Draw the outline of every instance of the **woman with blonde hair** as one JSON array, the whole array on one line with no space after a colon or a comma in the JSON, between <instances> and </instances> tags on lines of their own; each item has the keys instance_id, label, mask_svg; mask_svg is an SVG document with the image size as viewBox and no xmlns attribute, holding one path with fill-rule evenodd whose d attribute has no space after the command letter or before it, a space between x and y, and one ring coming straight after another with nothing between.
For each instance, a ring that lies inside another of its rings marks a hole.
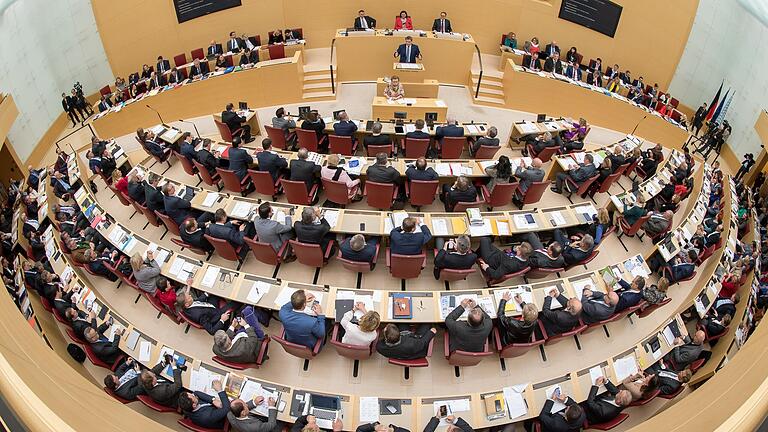
<instances>
[{"instance_id":1,"label":"woman with blonde hair","mask_svg":"<svg viewBox=\"0 0 768 432\"><path fill-rule=\"evenodd\" d=\"M147 256L146 260L142 258L141 254L135 253L131 256L130 263L133 270L133 275L140 289L150 294L154 295L157 290L156 281L157 278L160 274L160 267L154 259L153 251L147 251Z\"/></svg>"},{"instance_id":2,"label":"woman with blonde hair","mask_svg":"<svg viewBox=\"0 0 768 432\"><path fill-rule=\"evenodd\" d=\"M359 200L362 196L360 192L360 180L358 179L353 180L343 168L338 166L340 162L339 156L335 154L331 154L326 157L327 164L321 168L321 178L328 180L343 182L347 187L348 197L353 200Z\"/></svg>"},{"instance_id":3,"label":"woman with blonde hair","mask_svg":"<svg viewBox=\"0 0 768 432\"><path fill-rule=\"evenodd\" d=\"M669 281L665 277L661 277L656 284L652 284L649 286L644 287L641 291L642 297L645 301L651 304L657 304L661 302L666 298L666 294L669 286Z\"/></svg>"},{"instance_id":4,"label":"woman with blonde hair","mask_svg":"<svg viewBox=\"0 0 768 432\"><path fill-rule=\"evenodd\" d=\"M380 323L380 317L378 313L374 311L366 311L365 305L361 302L358 302L354 305L352 310L348 311L344 314L340 323L345 332L342 339L342 343L354 345L369 345L377 339L378 335L377 329ZM358 320L358 324L352 323L356 311L363 314Z\"/></svg>"}]
</instances>

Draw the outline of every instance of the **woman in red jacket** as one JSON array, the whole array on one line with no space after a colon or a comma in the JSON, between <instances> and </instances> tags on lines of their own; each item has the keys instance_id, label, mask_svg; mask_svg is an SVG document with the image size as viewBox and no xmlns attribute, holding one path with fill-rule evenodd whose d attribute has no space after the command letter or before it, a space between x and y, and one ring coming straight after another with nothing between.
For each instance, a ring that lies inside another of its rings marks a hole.
<instances>
[{"instance_id":1,"label":"woman in red jacket","mask_svg":"<svg viewBox=\"0 0 768 432\"><path fill-rule=\"evenodd\" d=\"M128 195L128 180L127 176L123 176L119 170L114 170L112 174L112 178L114 186L118 191L122 192L126 195Z\"/></svg>"},{"instance_id":2,"label":"woman in red jacket","mask_svg":"<svg viewBox=\"0 0 768 432\"><path fill-rule=\"evenodd\" d=\"M405 10L400 12L399 17L396 17L394 28L396 30L413 30L412 20Z\"/></svg>"}]
</instances>

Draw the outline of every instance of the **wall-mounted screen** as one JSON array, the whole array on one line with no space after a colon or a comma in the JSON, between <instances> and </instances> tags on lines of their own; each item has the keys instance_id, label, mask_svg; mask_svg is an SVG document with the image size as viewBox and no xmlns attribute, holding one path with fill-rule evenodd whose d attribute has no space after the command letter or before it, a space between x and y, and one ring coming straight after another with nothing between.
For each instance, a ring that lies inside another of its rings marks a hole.
<instances>
[{"instance_id":1,"label":"wall-mounted screen","mask_svg":"<svg viewBox=\"0 0 768 432\"><path fill-rule=\"evenodd\" d=\"M562 0L561 7L559 13L559 18L578 24L604 34L610 37L614 37L620 18L623 8L619 5L607 0Z\"/></svg>"},{"instance_id":2,"label":"wall-mounted screen","mask_svg":"<svg viewBox=\"0 0 768 432\"><path fill-rule=\"evenodd\" d=\"M174 0L174 4L178 22L180 23L213 13L230 8L242 5L241 0Z\"/></svg>"}]
</instances>

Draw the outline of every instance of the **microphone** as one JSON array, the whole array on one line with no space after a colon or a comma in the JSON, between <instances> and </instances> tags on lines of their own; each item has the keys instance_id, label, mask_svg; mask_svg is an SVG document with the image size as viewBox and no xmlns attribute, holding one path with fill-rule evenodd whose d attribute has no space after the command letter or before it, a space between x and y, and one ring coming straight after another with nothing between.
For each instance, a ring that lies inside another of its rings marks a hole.
<instances>
[{"instance_id":1,"label":"microphone","mask_svg":"<svg viewBox=\"0 0 768 432\"><path fill-rule=\"evenodd\" d=\"M632 135L634 136L636 131L638 128L641 122L645 120L647 117L647 113L636 125L631 134Z\"/></svg>"},{"instance_id":2,"label":"microphone","mask_svg":"<svg viewBox=\"0 0 768 432\"><path fill-rule=\"evenodd\" d=\"M201 137L195 123L190 121L186 121L182 119L177 120L182 123L192 124L198 138L202 138Z\"/></svg>"},{"instance_id":3,"label":"microphone","mask_svg":"<svg viewBox=\"0 0 768 432\"><path fill-rule=\"evenodd\" d=\"M165 123L160 113L155 109L148 104L145 105L145 106L156 113L159 119L161 124L165 125Z\"/></svg>"}]
</instances>

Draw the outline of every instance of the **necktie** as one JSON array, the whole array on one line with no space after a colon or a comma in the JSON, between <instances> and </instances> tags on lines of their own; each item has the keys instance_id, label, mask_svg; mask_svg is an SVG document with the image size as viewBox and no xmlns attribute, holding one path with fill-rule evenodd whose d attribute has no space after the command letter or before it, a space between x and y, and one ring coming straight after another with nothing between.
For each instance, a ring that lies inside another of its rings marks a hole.
<instances>
[{"instance_id":1,"label":"necktie","mask_svg":"<svg viewBox=\"0 0 768 432\"><path fill-rule=\"evenodd\" d=\"M441 30L442 28L441 32L445 32L445 21L443 20L441 20Z\"/></svg>"},{"instance_id":2,"label":"necktie","mask_svg":"<svg viewBox=\"0 0 768 432\"><path fill-rule=\"evenodd\" d=\"M410 55L410 47L409 45L406 49L406 62L410 63L411 56Z\"/></svg>"},{"instance_id":3,"label":"necktie","mask_svg":"<svg viewBox=\"0 0 768 432\"><path fill-rule=\"evenodd\" d=\"M369 26L367 26L367 21L364 16L360 18L361 23L361 27L365 29Z\"/></svg>"},{"instance_id":4,"label":"necktie","mask_svg":"<svg viewBox=\"0 0 768 432\"><path fill-rule=\"evenodd\" d=\"M233 47L234 49L238 49L239 47L236 39L233 39Z\"/></svg>"}]
</instances>

